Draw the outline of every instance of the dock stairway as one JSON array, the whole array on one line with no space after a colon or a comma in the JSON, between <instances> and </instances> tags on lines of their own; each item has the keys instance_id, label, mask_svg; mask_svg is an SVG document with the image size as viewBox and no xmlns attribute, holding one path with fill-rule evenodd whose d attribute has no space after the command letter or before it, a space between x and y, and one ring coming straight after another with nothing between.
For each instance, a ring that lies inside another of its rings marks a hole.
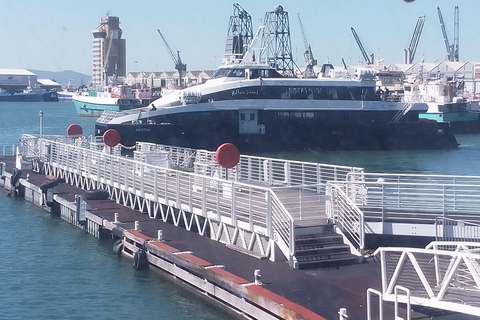
<instances>
[{"instance_id":1,"label":"dock stairway","mask_svg":"<svg viewBox=\"0 0 480 320\"><path fill-rule=\"evenodd\" d=\"M335 224L327 224L310 227L295 227L295 256L297 260L298 269L327 268L337 268L346 265L358 264L362 261L362 257L359 257L351 253L350 245L344 243L343 236L335 232Z\"/></svg>"},{"instance_id":2,"label":"dock stairway","mask_svg":"<svg viewBox=\"0 0 480 320\"><path fill-rule=\"evenodd\" d=\"M292 215L295 221L295 254L298 269L327 268L336 268L343 265L348 265L360 263L364 258L352 254L350 245L345 243L342 235L335 232L336 227L335 224L329 221L326 213L325 204L317 194L303 190L298 193L286 192L276 192L285 207ZM302 197L303 208L298 208L298 202L293 200L293 198Z\"/></svg>"}]
</instances>

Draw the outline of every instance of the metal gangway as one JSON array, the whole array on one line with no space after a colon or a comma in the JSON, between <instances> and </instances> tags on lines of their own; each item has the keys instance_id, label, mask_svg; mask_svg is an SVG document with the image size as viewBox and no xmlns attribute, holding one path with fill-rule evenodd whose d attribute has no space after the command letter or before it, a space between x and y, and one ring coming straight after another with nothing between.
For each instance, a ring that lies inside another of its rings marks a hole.
<instances>
[{"instance_id":1,"label":"metal gangway","mask_svg":"<svg viewBox=\"0 0 480 320\"><path fill-rule=\"evenodd\" d=\"M86 190L102 188L108 190L112 200L147 214L151 218L161 219L211 237L215 240L267 257L274 261L287 260L292 267L296 267L295 246L295 228L299 222L303 226L312 225L327 220L325 204L327 182L346 180L349 174L364 171L360 168L241 155L239 164L231 169L221 168L215 160L215 152L165 146L148 143L138 143L132 157L121 156L121 147L110 148L97 140L88 141L84 138L72 138L61 136L47 136L23 135L20 141L17 158L33 161L34 169L55 177L64 178L66 182ZM362 240L363 234L355 238Z\"/></svg>"},{"instance_id":2,"label":"metal gangway","mask_svg":"<svg viewBox=\"0 0 480 320\"><path fill-rule=\"evenodd\" d=\"M381 260L382 288L381 292L369 289L368 296L368 319L371 319L370 300L370 294L377 294L380 298L380 305L384 301L395 302L395 315L397 319L399 302L407 305L407 319L410 319L411 306L413 305L478 316L480 312L480 243L452 241L433 241L423 249L391 247L377 249L375 255ZM380 319L383 319L383 311L381 305L379 311Z\"/></svg>"}]
</instances>

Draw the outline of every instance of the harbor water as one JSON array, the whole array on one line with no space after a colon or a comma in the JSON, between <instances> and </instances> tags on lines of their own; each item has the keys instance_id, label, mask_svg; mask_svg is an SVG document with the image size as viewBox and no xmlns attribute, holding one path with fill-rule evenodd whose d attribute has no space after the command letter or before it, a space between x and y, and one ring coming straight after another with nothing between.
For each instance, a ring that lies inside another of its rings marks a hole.
<instances>
[{"instance_id":1,"label":"harbor water","mask_svg":"<svg viewBox=\"0 0 480 320\"><path fill-rule=\"evenodd\" d=\"M48 212L22 199L7 196L7 191L1 189L0 194L0 241L1 245L0 272L1 289L0 294L0 319L34 319L38 320L71 319L231 319L224 312L209 305L199 298L183 290L174 284L146 271L137 271L133 269L131 260L117 257L112 253L113 239L99 240L56 217L51 216ZM0 135L1 143L9 146L17 142L22 133L39 133L39 110L43 111L43 134L65 134L67 126L75 122L83 127L85 133L92 132L95 119L78 117L72 102L38 103L4 103L0 104L3 115L0 119Z\"/></svg>"},{"instance_id":2,"label":"harbor water","mask_svg":"<svg viewBox=\"0 0 480 320\"><path fill-rule=\"evenodd\" d=\"M168 319L229 319L230 317L173 284L147 271L134 271L131 260L115 257L112 251L113 241L97 239L51 215L42 209L21 199L8 197L6 191L0 191L0 224L2 228L0 239L2 245L0 263L0 278L2 282L0 293L0 319ZM459 148L455 150L415 151L337 152L312 151L289 153L261 154L265 156L362 167L368 172L379 172L433 174L480 175L480 135L458 135ZM95 118L84 118L77 115L72 102L41 102L37 103L1 103L2 116L0 120L0 144L11 150L11 145L16 144L23 133L39 134L41 121L43 134L65 134L69 124L79 124L83 129L84 135L93 134ZM40 122L40 110L44 114Z\"/></svg>"}]
</instances>

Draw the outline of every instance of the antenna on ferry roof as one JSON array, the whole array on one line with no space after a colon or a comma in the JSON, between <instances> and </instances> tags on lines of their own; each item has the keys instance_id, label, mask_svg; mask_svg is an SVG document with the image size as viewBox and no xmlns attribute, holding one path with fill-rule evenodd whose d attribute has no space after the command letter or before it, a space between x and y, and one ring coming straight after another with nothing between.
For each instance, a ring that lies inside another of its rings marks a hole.
<instances>
[{"instance_id":1,"label":"antenna on ferry roof","mask_svg":"<svg viewBox=\"0 0 480 320\"><path fill-rule=\"evenodd\" d=\"M246 52L242 60L242 64L251 64L255 62L255 58L254 49L259 49L255 47L257 42L259 38L260 32L266 27L264 26L260 26L254 36L252 40L246 49Z\"/></svg>"}]
</instances>

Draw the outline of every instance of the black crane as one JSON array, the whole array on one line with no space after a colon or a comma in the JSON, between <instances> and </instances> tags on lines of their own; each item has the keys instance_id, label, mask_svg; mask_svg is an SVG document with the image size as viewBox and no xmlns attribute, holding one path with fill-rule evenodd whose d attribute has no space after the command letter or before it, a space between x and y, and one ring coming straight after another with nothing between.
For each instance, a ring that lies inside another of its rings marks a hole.
<instances>
[{"instance_id":1,"label":"black crane","mask_svg":"<svg viewBox=\"0 0 480 320\"><path fill-rule=\"evenodd\" d=\"M351 30L358 46L362 54L365 61L368 65L373 65L374 63L374 54L372 53L369 58L369 56L363 46L358 35L353 27L351 27Z\"/></svg>"},{"instance_id":2,"label":"black crane","mask_svg":"<svg viewBox=\"0 0 480 320\"><path fill-rule=\"evenodd\" d=\"M451 46L447 34L442 15L439 7L437 6L438 15L443 36L446 48L447 53L446 60L449 61L459 61L459 11L458 6L455 6L454 19L454 42Z\"/></svg>"},{"instance_id":3,"label":"black crane","mask_svg":"<svg viewBox=\"0 0 480 320\"><path fill-rule=\"evenodd\" d=\"M425 16L420 16L417 21L417 23L408 48L406 49L405 50L405 58L404 63L407 64L412 64L416 51L422 31L425 20Z\"/></svg>"},{"instance_id":4,"label":"black crane","mask_svg":"<svg viewBox=\"0 0 480 320\"><path fill-rule=\"evenodd\" d=\"M179 79L178 86L182 88L182 78L183 72L186 72L186 64L183 63L180 56L180 52L178 50L176 56L170 46L159 29L157 29L157 30L164 42L171 57L175 64L175 69L178 71L179 75Z\"/></svg>"}]
</instances>

